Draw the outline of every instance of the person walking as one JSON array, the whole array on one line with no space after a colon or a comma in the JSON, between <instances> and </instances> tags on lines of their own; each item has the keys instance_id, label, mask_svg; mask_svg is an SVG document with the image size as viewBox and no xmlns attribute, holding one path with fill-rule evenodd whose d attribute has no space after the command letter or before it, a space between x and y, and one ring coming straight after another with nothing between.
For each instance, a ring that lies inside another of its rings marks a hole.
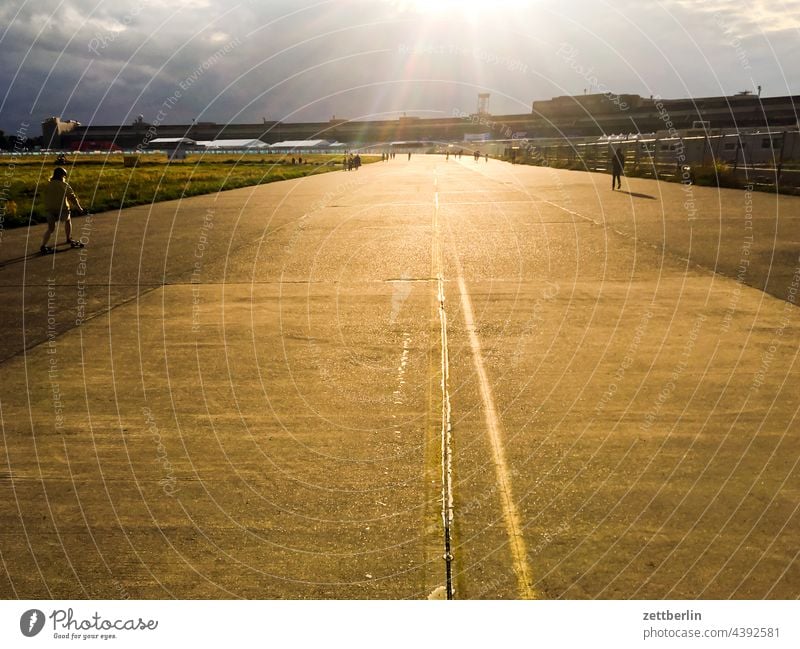
<instances>
[{"instance_id":1,"label":"person walking","mask_svg":"<svg viewBox=\"0 0 800 649\"><path fill-rule=\"evenodd\" d=\"M621 189L621 178L624 168L624 154L619 146L613 153L611 162L612 166L612 190L615 190L615 181L616 183L616 189Z\"/></svg>"},{"instance_id":2,"label":"person walking","mask_svg":"<svg viewBox=\"0 0 800 649\"><path fill-rule=\"evenodd\" d=\"M66 243L73 247L85 247L82 243L71 238L71 209L73 208L79 213L84 214L85 212L70 185L66 182L67 172L63 167L56 167L53 172L52 176L43 191L43 196L48 225L42 239L40 250L41 255L54 253L54 249L48 246L50 238L56 228L56 224L60 222L64 223L66 238Z\"/></svg>"}]
</instances>

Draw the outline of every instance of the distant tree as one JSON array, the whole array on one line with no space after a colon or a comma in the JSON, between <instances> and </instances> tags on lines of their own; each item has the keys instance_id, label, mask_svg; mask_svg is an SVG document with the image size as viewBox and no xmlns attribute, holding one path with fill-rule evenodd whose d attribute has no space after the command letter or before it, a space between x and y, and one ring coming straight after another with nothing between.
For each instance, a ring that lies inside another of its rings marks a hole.
<instances>
[{"instance_id":1,"label":"distant tree","mask_svg":"<svg viewBox=\"0 0 800 649\"><path fill-rule=\"evenodd\" d=\"M8 138L5 136L5 132L1 130L0 131L0 150L9 150L10 147Z\"/></svg>"},{"instance_id":2,"label":"distant tree","mask_svg":"<svg viewBox=\"0 0 800 649\"><path fill-rule=\"evenodd\" d=\"M15 152L29 151L33 149L35 139L13 135L7 136L7 146L8 150Z\"/></svg>"}]
</instances>

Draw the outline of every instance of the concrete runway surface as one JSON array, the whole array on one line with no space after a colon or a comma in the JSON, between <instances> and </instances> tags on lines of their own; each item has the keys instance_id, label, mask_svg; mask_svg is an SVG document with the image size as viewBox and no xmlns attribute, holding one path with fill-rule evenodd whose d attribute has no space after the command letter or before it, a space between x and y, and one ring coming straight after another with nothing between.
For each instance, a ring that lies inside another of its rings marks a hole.
<instances>
[{"instance_id":1,"label":"concrete runway surface","mask_svg":"<svg viewBox=\"0 0 800 649\"><path fill-rule=\"evenodd\" d=\"M3 302L0 361L0 595L6 598L443 598L609 598L796 598L800 592L800 455L798 378L800 198L627 179L612 193L609 176L430 156L403 157L363 168L76 219L73 226L88 247L42 258L35 256L43 226L4 232L0 245L0 292Z\"/></svg>"}]
</instances>

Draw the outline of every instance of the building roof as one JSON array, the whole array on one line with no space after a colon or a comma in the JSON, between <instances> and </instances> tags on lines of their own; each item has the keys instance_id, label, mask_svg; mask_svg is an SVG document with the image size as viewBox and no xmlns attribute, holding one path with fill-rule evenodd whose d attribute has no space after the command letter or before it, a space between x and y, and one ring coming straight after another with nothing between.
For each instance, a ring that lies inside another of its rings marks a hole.
<instances>
[{"instance_id":1,"label":"building roof","mask_svg":"<svg viewBox=\"0 0 800 649\"><path fill-rule=\"evenodd\" d=\"M284 149L294 149L317 148L324 148L330 145L329 141L321 139L315 139L311 140L289 140L275 143L270 145L271 148Z\"/></svg>"},{"instance_id":2,"label":"building roof","mask_svg":"<svg viewBox=\"0 0 800 649\"><path fill-rule=\"evenodd\" d=\"M157 138L153 139L148 142L149 145L166 144L185 144L192 145L198 143L194 140L189 138L180 137L176 138L168 138Z\"/></svg>"},{"instance_id":3,"label":"building roof","mask_svg":"<svg viewBox=\"0 0 800 649\"><path fill-rule=\"evenodd\" d=\"M205 146L208 149L225 148L234 149L257 148L263 148L269 146L259 139L217 139L215 140L208 140L198 141L197 144Z\"/></svg>"}]
</instances>

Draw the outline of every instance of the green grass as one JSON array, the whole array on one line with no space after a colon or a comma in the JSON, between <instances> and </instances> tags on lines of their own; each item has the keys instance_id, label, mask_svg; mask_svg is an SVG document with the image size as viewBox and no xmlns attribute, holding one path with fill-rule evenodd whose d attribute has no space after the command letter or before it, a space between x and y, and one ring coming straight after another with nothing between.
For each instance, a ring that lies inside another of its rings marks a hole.
<instances>
[{"instance_id":1,"label":"green grass","mask_svg":"<svg viewBox=\"0 0 800 649\"><path fill-rule=\"evenodd\" d=\"M65 167L69 174L67 180L77 195L83 207L95 213L157 202L222 191L342 169L342 155L303 155L304 165L290 165L291 156L249 154L242 156L222 154L188 156L184 161L169 162L164 155L156 154L141 155L135 167L125 167L122 154L96 154L92 155L68 155ZM40 196L41 190L48 181L55 166L55 154L34 156L0 156L0 226L4 228L19 227L46 221ZM364 163L379 161L380 156L361 156Z\"/></svg>"}]
</instances>

